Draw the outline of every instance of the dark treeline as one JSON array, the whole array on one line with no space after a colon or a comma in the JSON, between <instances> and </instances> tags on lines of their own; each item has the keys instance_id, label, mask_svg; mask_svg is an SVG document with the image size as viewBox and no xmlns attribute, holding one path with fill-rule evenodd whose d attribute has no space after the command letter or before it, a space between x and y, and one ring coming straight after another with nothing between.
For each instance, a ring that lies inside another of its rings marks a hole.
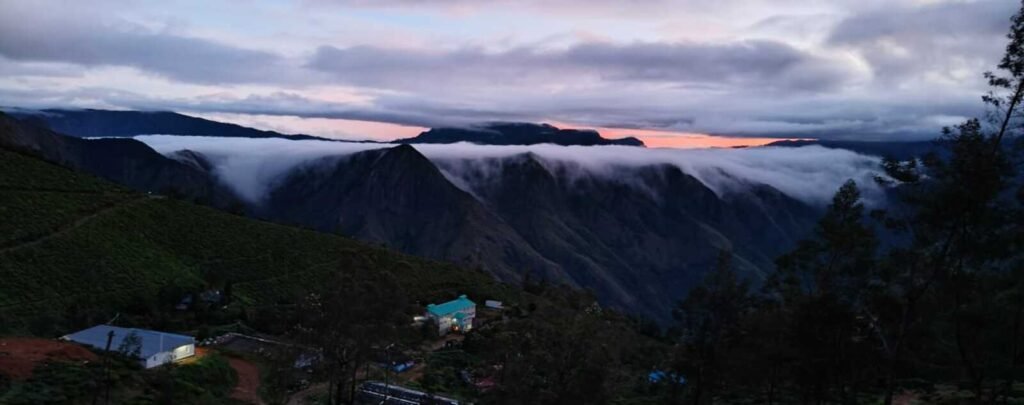
<instances>
[{"instance_id":1,"label":"dark treeline","mask_svg":"<svg viewBox=\"0 0 1024 405\"><path fill-rule=\"evenodd\" d=\"M851 181L840 188L811 238L777 260L777 272L756 289L738 279L731 269L728 252L723 252L719 265L676 309L675 349L668 368L687 379L668 393L670 403L754 402L763 403L893 403L901 399L933 403L1006 403L1024 399L1021 365L1024 361L1024 259L1021 253L1024 192L1020 172L1021 99L1024 94L1024 10L1013 17L1007 50L996 71L985 73L992 90L982 97L989 115L942 130L942 152L911 161L885 160L879 181L889 189L891 198L885 209L870 209L862 204L857 185Z\"/></svg>"}]
</instances>

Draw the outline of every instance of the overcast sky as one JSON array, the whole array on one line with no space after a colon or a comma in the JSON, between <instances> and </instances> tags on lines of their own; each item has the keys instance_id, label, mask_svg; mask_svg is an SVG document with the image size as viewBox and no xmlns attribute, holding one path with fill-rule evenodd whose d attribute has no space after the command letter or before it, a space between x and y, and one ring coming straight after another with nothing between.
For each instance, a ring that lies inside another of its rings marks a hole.
<instances>
[{"instance_id":1,"label":"overcast sky","mask_svg":"<svg viewBox=\"0 0 1024 405\"><path fill-rule=\"evenodd\" d=\"M923 139L935 137L941 127L980 113L984 71L993 69L1005 46L1004 34L1019 3L1012 1L874 0L451 0L159 1L40 1L0 0L0 105L11 107L82 107L174 110L286 131L359 138L405 137L425 127L495 121L543 121L565 126L601 128L613 136L637 134L651 140L706 134L745 138L808 137L843 139Z\"/></svg>"}]
</instances>

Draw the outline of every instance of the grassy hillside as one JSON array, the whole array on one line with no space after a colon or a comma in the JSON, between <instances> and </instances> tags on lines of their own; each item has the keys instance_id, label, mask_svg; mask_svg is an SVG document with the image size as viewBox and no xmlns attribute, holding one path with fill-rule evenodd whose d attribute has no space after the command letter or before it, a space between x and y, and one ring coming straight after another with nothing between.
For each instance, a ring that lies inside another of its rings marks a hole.
<instances>
[{"instance_id":1,"label":"grassy hillside","mask_svg":"<svg viewBox=\"0 0 1024 405\"><path fill-rule=\"evenodd\" d=\"M269 305L293 297L322 280L329 272L361 267L391 271L414 300L438 299L464 291L480 296L500 296L506 289L481 273L372 247L343 237L257 221L163 197L130 192L118 186L31 157L0 149L0 248L0 328L10 331L25 330L30 320L45 315L48 320L67 320L72 312L95 311L101 315L125 308L152 305L176 291L232 284L235 299L249 306Z\"/></svg>"},{"instance_id":2,"label":"grassy hillside","mask_svg":"<svg viewBox=\"0 0 1024 405\"><path fill-rule=\"evenodd\" d=\"M661 394L644 379L666 349L657 342L636 332L632 322L614 312L600 310L593 296L555 286L529 283L523 289L498 283L485 273L392 252L334 235L258 221L156 195L137 193L32 157L0 149L0 310L0 336L27 334L50 337L119 316L118 324L204 334L215 328L244 328L313 344L319 341L294 329L318 308L303 296L343 291L343 306L330 308L328 317L345 316L339 325L378 325L372 328L349 330L331 323L309 323L320 333L345 333L346 340L377 329L401 331L380 338L401 343L407 356L425 358L421 377L407 384L491 403L566 403L565 398L587 397L589 403L644 401ZM433 351L431 329L408 327L408 314L422 310L422 304L449 299L463 292L477 300L496 299L509 303L509 310L473 332L461 349ZM25 381L0 381L0 402L21 403L69 402L90 403L91 385L101 374L97 368L59 362L38 367L38 376ZM190 386L187 376L163 376L158 373L131 373L113 384L116 398L155 398L155 388L169 378L176 387ZM185 292L197 292L209 288L230 289L231 303L225 307L177 311L173 308ZM272 360L262 358L267 395L282 399L295 376L290 361L281 369ZM485 394L464 383L460 375L470 372L483 378L497 378L496 370L505 370L503 385ZM220 400L231 381L191 391L187 404L202 396ZM374 342L363 342L361 364L374 363ZM311 377L320 384L334 374L322 369ZM378 284L357 284L373 279ZM380 307L391 308L377 316Z\"/></svg>"}]
</instances>

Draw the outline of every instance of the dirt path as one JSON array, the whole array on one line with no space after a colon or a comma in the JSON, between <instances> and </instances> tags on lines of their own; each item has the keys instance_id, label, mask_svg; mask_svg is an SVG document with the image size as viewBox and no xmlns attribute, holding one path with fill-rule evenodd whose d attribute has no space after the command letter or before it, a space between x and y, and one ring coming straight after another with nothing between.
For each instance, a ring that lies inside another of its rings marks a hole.
<instances>
[{"instance_id":1,"label":"dirt path","mask_svg":"<svg viewBox=\"0 0 1024 405\"><path fill-rule=\"evenodd\" d=\"M68 361L72 362L89 361L97 361L97 355L82 346L75 344L53 340L25 337L27 338L8 338L0 339L0 374L15 379L22 379L30 377L35 367L40 364L49 361Z\"/></svg>"},{"instance_id":2,"label":"dirt path","mask_svg":"<svg viewBox=\"0 0 1024 405\"><path fill-rule=\"evenodd\" d=\"M37 245L50 239L58 237L67 233L84 225L97 217L114 210L148 200L145 195L139 197L117 202L117 203L104 207L90 214L58 227L54 232L26 241L6 247L0 248L0 254L4 254L16 250Z\"/></svg>"},{"instance_id":3,"label":"dirt path","mask_svg":"<svg viewBox=\"0 0 1024 405\"><path fill-rule=\"evenodd\" d=\"M231 398L251 404L258 404L262 405L263 401L259 397L258 392L260 385L260 377L258 368L250 362L236 357L228 357L229 365L236 371L238 381L230 396Z\"/></svg>"},{"instance_id":4,"label":"dirt path","mask_svg":"<svg viewBox=\"0 0 1024 405\"><path fill-rule=\"evenodd\" d=\"M318 384L313 384L308 387L289 396L286 405L304 405L310 402L310 397L317 396L326 396L327 388L328 388L326 383L316 383Z\"/></svg>"}]
</instances>

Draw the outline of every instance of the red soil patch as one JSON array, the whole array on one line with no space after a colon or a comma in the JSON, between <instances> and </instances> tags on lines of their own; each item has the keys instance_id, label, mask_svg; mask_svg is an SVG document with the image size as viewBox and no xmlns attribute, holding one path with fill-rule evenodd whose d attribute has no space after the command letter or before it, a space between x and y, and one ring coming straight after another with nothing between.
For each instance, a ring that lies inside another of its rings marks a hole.
<instances>
[{"instance_id":1,"label":"red soil patch","mask_svg":"<svg viewBox=\"0 0 1024 405\"><path fill-rule=\"evenodd\" d=\"M232 392L230 397L237 400L252 404L261 404L263 403L258 394L260 383L259 369L252 363L242 359L229 356L228 360L230 365L236 372L238 378L238 382Z\"/></svg>"},{"instance_id":2,"label":"red soil patch","mask_svg":"<svg viewBox=\"0 0 1024 405\"><path fill-rule=\"evenodd\" d=\"M94 361L99 357L95 354L82 346L71 343L45 339L33 338L5 338L0 340L0 373L15 379L22 379L30 377L35 367L41 363L49 361Z\"/></svg>"}]
</instances>

